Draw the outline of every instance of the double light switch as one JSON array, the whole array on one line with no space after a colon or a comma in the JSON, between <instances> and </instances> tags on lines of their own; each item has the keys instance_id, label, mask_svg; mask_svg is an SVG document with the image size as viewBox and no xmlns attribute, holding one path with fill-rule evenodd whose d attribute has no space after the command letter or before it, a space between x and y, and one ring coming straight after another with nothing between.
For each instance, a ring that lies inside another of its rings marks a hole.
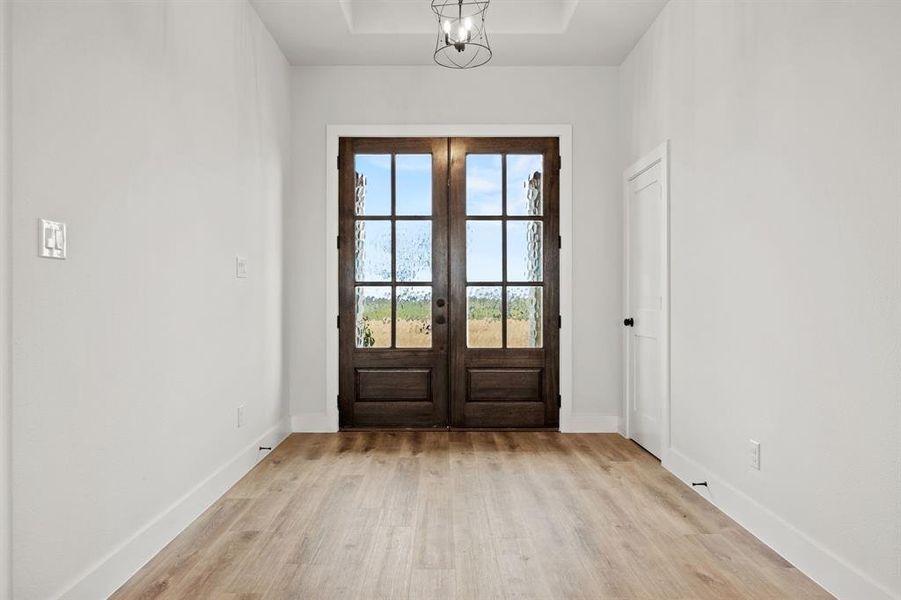
<instances>
[{"instance_id":1,"label":"double light switch","mask_svg":"<svg viewBox=\"0 0 901 600\"><path fill-rule=\"evenodd\" d=\"M45 219L39 219L39 257L59 259L66 259L67 253L67 235L66 224Z\"/></svg>"}]
</instances>

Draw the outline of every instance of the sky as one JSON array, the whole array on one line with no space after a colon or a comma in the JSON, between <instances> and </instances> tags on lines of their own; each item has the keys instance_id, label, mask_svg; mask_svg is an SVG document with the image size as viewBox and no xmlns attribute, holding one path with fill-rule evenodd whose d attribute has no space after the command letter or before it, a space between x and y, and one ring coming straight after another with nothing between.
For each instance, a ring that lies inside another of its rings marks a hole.
<instances>
[{"instance_id":1,"label":"sky","mask_svg":"<svg viewBox=\"0 0 901 600\"><path fill-rule=\"evenodd\" d=\"M469 154L466 159L466 211L468 215L502 215L502 154ZM396 159L397 215L431 215L431 154L397 154ZM501 280L502 242L502 223L498 221L467 221L467 280L472 281ZM398 245L398 275L408 281L430 281L431 259L423 249L430 247L431 233L427 223L398 221L397 225ZM391 211L391 154L355 156L355 169L367 178L364 216L389 215ZM365 262L357 279L373 281L390 279L390 258L391 235L389 222L370 221L365 224L366 247ZM527 215L527 204L525 183L531 174L542 169L542 155L507 155L507 212L512 215ZM526 280L526 222L508 222L508 280Z\"/></svg>"}]
</instances>

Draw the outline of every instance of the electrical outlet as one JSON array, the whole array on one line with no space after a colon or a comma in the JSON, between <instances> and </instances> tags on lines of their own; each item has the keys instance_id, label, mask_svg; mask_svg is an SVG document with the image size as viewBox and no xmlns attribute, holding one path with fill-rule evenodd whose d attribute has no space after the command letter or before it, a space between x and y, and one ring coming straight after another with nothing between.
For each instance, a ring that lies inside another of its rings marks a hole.
<instances>
[{"instance_id":1,"label":"electrical outlet","mask_svg":"<svg viewBox=\"0 0 901 600\"><path fill-rule=\"evenodd\" d=\"M754 440L750 440L751 467L757 470L760 470L760 443Z\"/></svg>"},{"instance_id":2,"label":"electrical outlet","mask_svg":"<svg viewBox=\"0 0 901 600\"><path fill-rule=\"evenodd\" d=\"M237 407L237 428L243 427L245 423L245 406L242 405Z\"/></svg>"}]
</instances>

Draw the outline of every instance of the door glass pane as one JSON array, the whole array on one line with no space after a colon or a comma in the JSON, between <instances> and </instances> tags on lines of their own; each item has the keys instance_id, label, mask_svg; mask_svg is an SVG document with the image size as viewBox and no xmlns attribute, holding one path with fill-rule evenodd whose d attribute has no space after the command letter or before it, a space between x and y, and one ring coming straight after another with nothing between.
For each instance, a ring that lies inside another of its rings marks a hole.
<instances>
[{"instance_id":1,"label":"door glass pane","mask_svg":"<svg viewBox=\"0 0 901 600\"><path fill-rule=\"evenodd\" d=\"M395 157L396 181L396 215L432 215L432 156L428 154L405 155L399 154Z\"/></svg>"},{"instance_id":2,"label":"door glass pane","mask_svg":"<svg viewBox=\"0 0 901 600\"><path fill-rule=\"evenodd\" d=\"M487 281L500 281L502 277L502 221L475 221L469 220L466 226L466 248L467 280L472 282Z\"/></svg>"},{"instance_id":3,"label":"door glass pane","mask_svg":"<svg viewBox=\"0 0 901 600\"><path fill-rule=\"evenodd\" d=\"M397 220L396 225L397 244L396 251L396 281L403 281L427 282L431 280L432 240L432 221L403 221Z\"/></svg>"},{"instance_id":4,"label":"door glass pane","mask_svg":"<svg viewBox=\"0 0 901 600\"><path fill-rule=\"evenodd\" d=\"M539 221L507 221L507 281L542 281L542 265L543 223Z\"/></svg>"},{"instance_id":5,"label":"door glass pane","mask_svg":"<svg viewBox=\"0 0 901 600\"><path fill-rule=\"evenodd\" d=\"M501 155L491 155L469 154L466 158L466 215L502 215L502 178Z\"/></svg>"},{"instance_id":6,"label":"door glass pane","mask_svg":"<svg viewBox=\"0 0 901 600\"><path fill-rule=\"evenodd\" d=\"M396 291L397 296L396 307L396 348L431 348L432 300L432 290L430 286L397 286Z\"/></svg>"},{"instance_id":7,"label":"door glass pane","mask_svg":"<svg viewBox=\"0 0 901 600\"><path fill-rule=\"evenodd\" d=\"M507 286L507 347L514 348L535 348L542 347L542 325L543 321L542 300L543 288L538 286Z\"/></svg>"},{"instance_id":8,"label":"door glass pane","mask_svg":"<svg viewBox=\"0 0 901 600\"><path fill-rule=\"evenodd\" d=\"M355 157L355 215L391 215L391 154L372 155L358 154Z\"/></svg>"},{"instance_id":9,"label":"door glass pane","mask_svg":"<svg viewBox=\"0 0 901 600\"><path fill-rule=\"evenodd\" d=\"M355 224L355 271L356 281L391 281L391 221L370 221L358 220Z\"/></svg>"},{"instance_id":10,"label":"door glass pane","mask_svg":"<svg viewBox=\"0 0 901 600\"><path fill-rule=\"evenodd\" d=\"M483 287L467 286L467 346L471 348L498 348L502 346L501 301L501 287Z\"/></svg>"},{"instance_id":11,"label":"door glass pane","mask_svg":"<svg viewBox=\"0 0 901 600\"><path fill-rule=\"evenodd\" d=\"M538 216L543 214L542 197L542 177L543 155L507 155L507 214L514 215Z\"/></svg>"},{"instance_id":12,"label":"door glass pane","mask_svg":"<svg viewBox=\"0 0 901 600\"><path fill-rule=\"evenodd\" d=\"M355 336L357 348L385 348L391 346L391 286L366 287L358 286L355 290Z\"/></svg>"}]
</instances>

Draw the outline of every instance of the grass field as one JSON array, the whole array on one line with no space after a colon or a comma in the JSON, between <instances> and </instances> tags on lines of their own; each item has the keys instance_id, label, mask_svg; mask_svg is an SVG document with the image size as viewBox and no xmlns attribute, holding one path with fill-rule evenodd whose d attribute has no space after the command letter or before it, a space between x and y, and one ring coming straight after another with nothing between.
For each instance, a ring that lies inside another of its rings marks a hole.
<instances>
[{"instance_id":1,"label":"grass field","mask_svg":"<svg viewBox=\"0 0 901 600\"><path fill-rule=\"evenodd\" d=\"M501 347L501 325L500 320L493 320L484 319L469 321L468 326L468 347ZM397 347L430 347L431 336L425 321L398 321L397 328ZM529 347L530 326L528 321L522 320L507 320L508 347ZM375 321L369 320L369 329L375 342L371 347L388 347L390 340L390 320L382 319Z\"/></svg>"}]
</instances>

